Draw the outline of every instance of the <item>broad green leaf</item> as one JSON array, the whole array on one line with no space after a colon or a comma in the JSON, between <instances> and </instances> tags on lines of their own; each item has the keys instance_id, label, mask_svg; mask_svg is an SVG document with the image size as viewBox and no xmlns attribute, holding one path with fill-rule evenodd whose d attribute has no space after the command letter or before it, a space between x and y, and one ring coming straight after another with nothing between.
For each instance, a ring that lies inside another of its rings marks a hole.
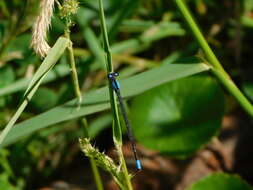
<instances>
[{"instance_id":1,"label":"broad green leaf","mask_svg":"<svg viewBox=\"0 0 253 190\"><path fill-rule=\"evenodd\" d=\"M73 100L63 105L50 110L37 116L25 121L18 124L12 129L7 137L3 143L5 145L12 143L16 141L21 137L31 134L31 133L54 124L87 115L109 109L109 98L108 91L107 87L102 88L86 94L83 98L80 109L76 108L77 99ZM134 76L120 82L122 87L122 94L125 98L134 96L153 88L168 82L208 70L209 68L206 64L195 62L191 64L176 64L164 65L158 68L153 69Z\"/></svg>"},{"instance_id":2,"label":"broad green leaf","mask_svg":"<svg viewBox=\"0 0 253 190\"><path fill-rule=\"evenodd\" d=\"M198 181L191 186L192 187L187 188L187 190L253 190L253 188L239 177L239 176L234 175L230 175L223 173L215 173L217 174L212 174Z\"/></svg>"},{"instance_id":3,"label":"broad green leaf","mask_svg":"<svg viewBox=\"0 0 253 190\"><path fill-rule=\"evenodd\" d=\"M170 156L183 158L193 153L210 140L217 132L221 125L221 121L224 110L224 96L221 89L213 78L205 75L195 76L182 79L157 87L135 98L131 108L132 121L136 138L141 143L149 148L159 151Z\"/></svg>"},{"instance_id":4,"label":"broad green leaf","mask_svg":"<svg viewBox=\"0 0 253 190\"><path fill-rule=\"evenodd\" d=\"M1 133L0 136L0 144L1 146L3 142L15 123L18 119L35 93L40 85L42 81L50 70L51 70L58 60L63 53L66 48L69 44L70 42L68 39L60 37L55 44L51 49L41 65L36 72L31 80L31 81L24 95L24 98L21 103L13 117L12 117L7 125Z\"/></svg>"}]
</instances>

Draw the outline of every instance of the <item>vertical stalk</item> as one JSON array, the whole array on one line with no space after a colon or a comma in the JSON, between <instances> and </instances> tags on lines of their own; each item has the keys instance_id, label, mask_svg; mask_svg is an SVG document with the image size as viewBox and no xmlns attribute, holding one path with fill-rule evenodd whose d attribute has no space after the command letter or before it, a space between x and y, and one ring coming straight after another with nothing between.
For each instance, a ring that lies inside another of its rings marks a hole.
<instances>
[{"instance_id":1,"label":"vertical stalk","mask_svg":"<svg viewBox=\"0 0 253 190\"><path fill-rule=\"evenodd\" d=\"M114 142L118 144L122 144L122 137L120 121L117 104L117 101L116 96L110 83L109 81L109 90L111 106L112 111L114 118L113 133L114 131L113 139L114 137ZM104 44L104 50L106 54L106 61L107 73L109 73L113 72L112 55L109 43L106 26L102 0L99 0L100 14L100 19L102 32L103 36Z\"/></svg>"},{"instance_id":2,"label":"vertical stalk","mask_svg":"<svg viewBox=\"0 0 253 190\"><path fill-rule=\"evenodd\" d=\"M96 165L95 160L92 158L89 159L89 160L93 174L94 179L96 184L97 190L104 190L101 177L97 166Z\"/></svg>"},{"instance_id":3,"label":"vertical stalk","mask_svg":"<svg viewBox=\"0 0 253 190\"><path fill-rule=\"evenodd\" d=\"M110 82L109 83L109 90L111 107L114 120L113 129L113 138L120 162L122 171L125 179L125 184L128 190L133 190L132 186L126 165L124 157L122 151L122 135L120 121L118 109L116 96L114 92ZM102 0L99 0L99 4L100 18L102 32L104 44L104 50L106 54L107 68L107 73L109 73L113 72L112 56L108 37L107 30L106 26Z\"/></svg>"},{"instance_id":4,"label":"vertical stalk","mask_svg":"<svg viewBox=\"0 0 253 190\"><path fill-rule=\"evenodd\" d=\"M81 91L79 85L78 76L75 64L73 49L72 42L67 49L67 55L68 59L71 69L71 75L74 87L75 94L78 99L78 105L79 107L82 100L82 98ZM68 32L65 32L65 36L69 39L70 39L70 36Z\"/></svg>"},{"instance_id":5,"label":"vertical stalk","mask_svg":"<svg viewBox=\"0 0 253 190\"><path fill-rule=\"evenodd\" d=\"M206 55L208 62L213 66L212 71L213 73L224 86L227 90L238 102L245 111L252 117L253 117L253 106L249 101L238 88L231 79L227 72L224 69L217 58L207 42L204 37L199 28L194 20L192 15L191 15L190 11L183 0L175 0L175 4L176 3L184 18L188 24L193 33L193 34Z\"/></svg>"},{"instance_id":6,"label":"vertical stalk","mask_svg":"<svg viewBox=\"0 0 253 190\"><path fill-rule=\"evenodd\" d=\"M196 39L201 47L205 53L207 58L215 68L217 68L221 70L224 70L222 66L218 60L216 56L213 52L203 35L195 21L190 12L188 8L184 2L184 0L175 0L176 3L184 18L190 27Z\"/></svg>"},{"instance_id":7,"label":"vertical stalk","mask_svg":"<svg viewBox=\"0 0 253 190\"><path fill-rule=\"evenodd\" d=\"M67 49L68 60L71 68L71 72L72 80L74 87L75 94L78 100L78 108L79 108L81 104L82 98L81 92L79 84L75 61L73 51L72 42ZM94 159L90 158L89 160L94 177L95 182L98 190L103 190L103 186L100 174L99 175L99 171L95 163ZM84 118L80 120L82 124L84 129L84 136L87 138L89 138L88 127L87 120ZM69 31L67 28L65 31L65 35L71 42L70 37Z\"/></svg>"}]
</instances>

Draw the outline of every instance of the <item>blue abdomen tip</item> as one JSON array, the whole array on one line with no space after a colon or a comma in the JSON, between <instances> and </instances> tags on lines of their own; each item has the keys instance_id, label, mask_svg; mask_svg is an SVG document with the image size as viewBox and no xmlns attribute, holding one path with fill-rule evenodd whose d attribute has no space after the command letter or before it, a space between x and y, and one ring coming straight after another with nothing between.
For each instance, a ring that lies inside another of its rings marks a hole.
<instances>
[{"instance_id":1,"label":"blue abdomen tip","mask_svg":"<svg viewBox=\"0 0 253 190\"><path fill-rule=\"evenodd\" d=\"M139 170L143 169L142 168L140 160L136 160L136 168Z\"/></svg>"}]
</instances>

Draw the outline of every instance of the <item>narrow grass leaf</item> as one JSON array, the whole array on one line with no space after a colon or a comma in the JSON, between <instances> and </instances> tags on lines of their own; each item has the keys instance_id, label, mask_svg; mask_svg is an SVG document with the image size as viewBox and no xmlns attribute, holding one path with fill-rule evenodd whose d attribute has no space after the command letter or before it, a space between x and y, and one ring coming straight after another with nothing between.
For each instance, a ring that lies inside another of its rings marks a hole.
<instances>
[{"instance_id":1,"label":"narrow grass leaf","mask_svg":"<svg viewBox=\"0 0 253 190\"><path fill-rule=\"evenodd\" d=\"M184 30L180 26L180 25L176 23L169 22L161 26L160 27L161 23L153 26L148 30L153 32L148 33L144 33L138 37L123 41L123 42L113 44L111 47L112 49L112 53L115 54L126 52L132 53L133 54L141 51L146 49L151 46L152 42L162 39L169 36L179 36L184 34ZM103 54L103 50L101 53L101 47L93 31L88 27L83 34L87 40L88 45L90 49L100 63L99 63L100 68L104 68L104 64L100 64L104 61ZM17 92L26 88L29 83L31 79L21 79L5 87L0 89L0 97ZM69 72L69 68L66 66L60 65L55 68L55 72L50 72L45 78L42 83L50 82L62 77L66 76ZM96 69L98 67L91 67L92 69ZM81 16L78 20L82 18Z\"/></svg>"},{"instance_id":2,"label":"narrow grass leaf","mask_svg":"<svg viewBox=\"0 0 253 190\"><path fill-rule=\"evenodd\" d=\"M24 98L16 112L7 125L1 133L0 138L0 146L1 146L9 132L10 132L13 126L20 116L36 91L47 74L52 68L56 63L70 42L68 39L64 38L59 38L39 68L32 79L24 95Z\"/></svg>"},{"instance_id":3,"label":"narrow grass leaf","mask_svg":"<svg viewBox=\"0 0 253 190\"><path fill-rule=\"evenodd\" d=\"M104 87L102 88L86 94L81 104L81 108L79 110L75 109L76 103L76 99L73 100L61 106L59 106L41 114L18 124L10 130L10 132L5 140L1 146L10 144L16 141L20 138L30 134L38 130L49 126L55 124L65 121L77 118L83 116L88 115L105 110L110 108L109 100L108 87ZM122 81L120 79L121 86L123 86L122 90L122 94L124 98L128 98L142 93L148 90L168 82L172 81L188 76L205 71L209 70L209 67L205 64L199 62L195 62L191 64L176 64L164 65L158 68L153 69L134 76L129 78Z\"/></svg>"},{"instance_id":4,"label":"narrow grass leaf","mask_svg":"<svg viewBox=\"0 0 253 190\"><path fill-rule=\"evenodd\" d=\"M0 97L3 96L4 96L17 92L21 90L24 90L29 84L31 80L31 78L23 78L14 82L7 86L0 89ZM42 82L42 84L50 82L62 77L66 76L70 71L69 67L66 65L58 65L53 69L51 70Z\"/></svg>"},{"instance_id":5,"label":"narrow grass leaf","mask_svg":"<svg viewBox=\"0 0 253 190\"><path fill-rule=\"evenodd\" d=\"M118 53L126 50L127 49L129 54L130 53L136 53L140 51L142 51L148 47L155 41L157 41L170 36L182 36L185 34L185 30L181 28L179 24L175 23L162 22L155 25L150 28L145 32L139 36L140 37L130 39L116 44L111 47L113 53Z\"/></svg>"}]
</instances>

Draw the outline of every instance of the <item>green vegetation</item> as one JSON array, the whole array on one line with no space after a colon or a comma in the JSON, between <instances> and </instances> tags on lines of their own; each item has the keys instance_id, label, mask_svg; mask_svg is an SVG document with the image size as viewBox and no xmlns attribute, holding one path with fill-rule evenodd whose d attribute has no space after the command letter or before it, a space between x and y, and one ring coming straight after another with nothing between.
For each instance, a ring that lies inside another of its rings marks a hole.
<instances>
[{"instance_id":1,"label":"green vegetation","mask_svg":"<svg viewBox=\"0 0 253 190\"><path fill-rule=\"evenodd\" d=\"M223 121L232 115L233 121L242 120L252 128L253 108L253 94L252 65L248 64L253 60L251 43L253 24L253 0L228 1L198 0L174 0L169 2L160 0L121 0L58 0L17 0L9 1L5 0L0 2L0 124L2 130L0 134L0 189L10 190L47 188L58 180L64 180L72 186L85 189L114 189L107 184L115 184L122 190L143 189L154 189L147 173L161 170L166 173L168 180L158 182L159 189L192 190L210 189L225 190L238 190L253 189L249 184L253 182L250 175L253 171L238 156L239 144L233 146L235 154L225 154L223 150L232 148L226 142L226 130ZM120 73L119 79L121 90L133 128L144 169L140 173L135 173L132 154L128 152L126 145L125 127L112 86L108 83L107 74L116 71ZM209 169L207 173L185 183L184 179L202 172L201 167L193 165L200 157ZM73 167L79 168L84 176L81 184L67 181L65 176L73 176L73 181L79 174ZM151 160L162 160L164 165L152 165ZM236 143L243 134L242 129L232 141ZM235 168L242 165L247 170L246 174ZM239 151L246 151L250 148L250 144ZM195 166L195 170L189 173L188 169ZM168 176L171 168L177 168ZM112 176L113 183L107 177ZM100 146L107 151L101 151ZM210 154L214 156L215 164ZM168 165L169 160L174 163Z\"/></svg>"}]
</instances>

